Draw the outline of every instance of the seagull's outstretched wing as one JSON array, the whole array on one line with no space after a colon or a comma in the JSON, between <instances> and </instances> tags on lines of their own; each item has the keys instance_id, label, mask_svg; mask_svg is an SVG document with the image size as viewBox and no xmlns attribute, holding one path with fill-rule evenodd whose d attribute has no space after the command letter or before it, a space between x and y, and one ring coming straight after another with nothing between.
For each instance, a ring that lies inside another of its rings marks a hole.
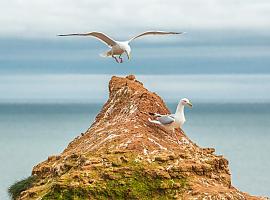
<instances>
[{"instance_id":1,"label":"seagull's outstretched wing","mask_svg":"<svg viewBox=\"0 0 270 200\"><path fill-rule=\"evenodd\" d=\"M161 35L176 34L182 34L185 32L174 32L158 31L149 31L142 33L133 37L129 40L127 41L130 42L135 39L143 36L150 35Z\"/></svg>"},{"instance_id":2,"label":"seagull's outstretched wing","mask_svg":"<svg viewBox=\"0 0 270 200\"><path fill-rule=\"evenodd\" d=\"M175 119L173 115L166 115L162 116L157 118L157 119L161 124L166 125L170 124L176 121L175 120Z\"/></svg>"},{"instance_id":3,"label":"seagull's outstretched wing","mask_svg":"<svg viewBox=\"0 0 270 200\"><path fill-rule=\"evenodd\" d=\"M61 34L57 36L91 36L95 37L104 43L111 47L115 45L116 45L116 41L111 38L103 33L99 32L91 32L87 33L79 33L65 34Z\"/></svg>"}]
</instances>

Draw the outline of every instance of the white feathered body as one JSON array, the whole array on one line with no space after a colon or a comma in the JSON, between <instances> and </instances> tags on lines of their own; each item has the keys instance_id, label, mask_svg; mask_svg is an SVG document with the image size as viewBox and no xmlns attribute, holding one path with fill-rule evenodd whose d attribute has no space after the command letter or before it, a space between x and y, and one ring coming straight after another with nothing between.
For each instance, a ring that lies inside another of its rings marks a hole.
<instances>
[{"instance_id":1,"label":"white feathered body","mask_svg":"<svg viewBox=\"0 0 270 200\"><path fill-rule=\"evenodd\" d=\"M180 113L177 113L177 111L174 115L174 117L175 121L170 124L169 124L167 128L172 129L178 128L182 128L182 127L186 120L185 119L184 112Z\"/></svg>"},{"instance_id":2,"label":"white feathered body","mask_svg":"<svg viewBox=\"0 0 270 200\"><path fill-rule=\"evenodd\" d=\"M110 51L105 52L101 54L99 54L103 57L111 57L117 55L121 55L127 51L128 52L130 52L131 49L128 43L128 41L116 41L116 45L115 45L111 47Z\"/></svg>"},{"instance_id":3,"label":"white feathered body","mask_svg":"<svg viewBox=\"0 0 270 200\"><path fill-rule=\"evenodd\" d=\"M155 116L157 120L149 120L152 122L161 125L167 129L175 130L173 129L178 128L182 128L182 127L186 120L185 118L184 111L184 105L180 103L179 103L176 110L175 114L165 115L155 114Z\"/></svg>"},{"instance_id":4,"label":"white feathered body","mask_svg":"<svg viewBox=\"0 0 270 200\"><path fill-rule=\"evenodd\" d=\"M177 106L177 107L175 115L175 122L177 126L177 128L179 127L181 128L185 122L186 121L184 113L184 105L180 104Z\"/></svg>"}]
</instances>

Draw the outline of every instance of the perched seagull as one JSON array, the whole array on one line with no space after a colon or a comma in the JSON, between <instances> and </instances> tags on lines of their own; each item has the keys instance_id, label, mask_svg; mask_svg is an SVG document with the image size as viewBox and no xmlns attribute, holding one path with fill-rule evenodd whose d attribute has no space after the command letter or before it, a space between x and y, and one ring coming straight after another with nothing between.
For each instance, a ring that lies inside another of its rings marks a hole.
<instances>
[{"instance_id":1,"label":"perched seagull","mask_svg":"<svg viewBox=\"0 0 270 200\"><path fill-rule=\"evenodd\" d=\"M186 120L185 121L184 110L184 106L187 105L190 107L192 107L192 103L186 98L182 98L178 104L175 114L171 114L165 115L154 113L148 113L154 116L156 120L152 120L149 118L148 120L153 123L160 125L166 128L167 129L172 130L175 135L175 128L182 128L182 127ZM175 136L176 138L176 135Z\"/></svg>"},{"instance_id":2,"label":"perched seagull","mask_svg":"<svg viewBox=\"0 0 270 200\"><path fill-rule=\"evenodd\" d=\"M131 48L129 44L133 40L143 36L150 35L159 35L178 34L182 34L185 32L174 32L156 31L148 31L137 35L126 41L117 41L111 38L105 34L101 32L78 33L68 34L61 34L57 36L91 36L95 37L107 45L111 48L110 50L101 54L99 54L103 57L110 57L114 58L117 63L122 63L123 61L122 57L121 57L123 53L127 53L126 54L129 60L131 57ZM118 60L116 56L118 56L119 60Z\"/></svg>"}]
</instances>

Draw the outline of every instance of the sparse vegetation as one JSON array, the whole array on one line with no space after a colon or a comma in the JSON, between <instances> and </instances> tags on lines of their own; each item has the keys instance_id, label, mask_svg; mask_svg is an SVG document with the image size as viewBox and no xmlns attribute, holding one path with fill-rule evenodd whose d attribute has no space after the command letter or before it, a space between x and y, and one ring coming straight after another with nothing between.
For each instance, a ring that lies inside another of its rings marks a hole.
<instances>
[{"instance_id":1,"label":"sparse vegetation","mask_svg":"<svg viewBox=\"0 0 270 200\"><path fill-rule=\"evenodd\" d=\"M9 187L8 192L11 198L14 200L18 198L21 192L26 190L32 186L34 181L36 180L36 177L34 176L29 176L29 177L16 182L12 185Z\"/></svg>"},{"instance_id":2,"label":"sparse vegetation","mask_svg":"<svg viewBox=\"0 0 270 200\"><path fill-rule=\"evenodd\" d=\"M189 188L186 178L171 178L167 179L156 175L153 170L155 170L155 162L149 165L145 165L141 163L133 163L132 161L124 164L126 170L118 170L123 168L114 167L114 171L107 171L106 173L94 170L92 172L98 173L96 175L92 174L90 177L96 179L93 183L87 186L82 184L84 177L80 180L76 180L77 184L66 184L58 183L50 188L50 192L45 195L41 200L49 200L53 199L64 200L78 199L82 200L91 198L96 199L144 199L173 199L174 195L181 196L185 189ZM150 173L146 173L147 170ZM73 179L69 181L75 181ZM76 186L70 186L72 185L78 185Z\"/></svg>"},{"instance_id":3,"label":"sparse vegetation","mask_svg":"<svg viewBox=\"0 0 270 200\"><path fill-rule=\"evenodd\" d=\"M51 199L60 200L87 200L91 197L88 196L88 191L82 188L78 188L72 187L62 188L58 185L56 185L52 187L51 192L45 195L42 199L43 200L53 200Z\"/></svg>"}]
</instances>

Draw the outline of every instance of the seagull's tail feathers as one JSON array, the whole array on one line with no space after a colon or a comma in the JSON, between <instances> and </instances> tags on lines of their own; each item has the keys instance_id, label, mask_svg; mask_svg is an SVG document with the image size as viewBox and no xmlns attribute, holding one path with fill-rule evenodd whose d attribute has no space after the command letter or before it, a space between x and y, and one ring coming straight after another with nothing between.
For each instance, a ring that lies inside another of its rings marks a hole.
<instances>
[{"instance_id":1,"label":"seagull's tail feathers","mask_svg":"<svg viewBox=\"0 0 270 200\"><path fill-rule=\"evenodd\" d=\"M155 117L161 117L161 115L157 113L155 113L149 112L149 115L151 115Z\"/></svg>"},{"instance_id":2,"label":"seagull's tail feathers","mask_svg":"<svg viewBox=\"0 0 270 200\"><path fill-rule=\"evenodd\" d=\"M148 121L155 124L161 125L161 123L160 122L156 120L152 120L149 118L148 117Z\"/></svg>"}]
</instances>

